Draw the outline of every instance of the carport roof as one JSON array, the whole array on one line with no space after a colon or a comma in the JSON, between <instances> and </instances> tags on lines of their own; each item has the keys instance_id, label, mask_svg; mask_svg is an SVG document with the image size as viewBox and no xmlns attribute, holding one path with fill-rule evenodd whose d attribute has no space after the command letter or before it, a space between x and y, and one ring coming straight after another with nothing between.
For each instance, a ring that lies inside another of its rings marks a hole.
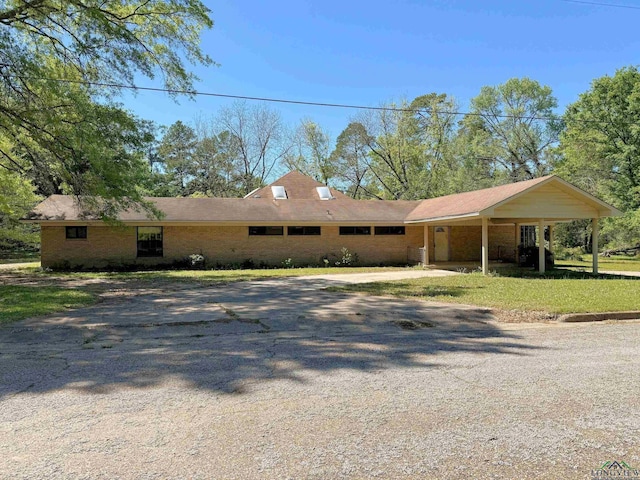
<instances>
[{"instance_id":1,"label":"carport roof","mask_svg":"<svg viewBox=\"0 0 640 480\"><path fill-rule=\"evenodd\" d=\"M552 184L578 200L595 208L601 216L613 216L621 214L617 209L554 175L550 175L534 179L495 187L423 200L406 218L406 223L415 223L481 216L490 216L494 209L511 201L523 195L534 191L543 185Z\"/></svg>"}]
</instances>

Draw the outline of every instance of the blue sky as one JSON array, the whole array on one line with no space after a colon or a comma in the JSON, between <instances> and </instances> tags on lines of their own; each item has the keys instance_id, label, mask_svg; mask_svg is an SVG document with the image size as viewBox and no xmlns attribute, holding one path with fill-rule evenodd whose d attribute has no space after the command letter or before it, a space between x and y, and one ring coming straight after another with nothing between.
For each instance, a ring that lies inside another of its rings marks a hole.
<instances>
[{"instance_id":1,"label":"blue sky","mask_svg":"<svg viewBox=\"0 0 640 480\"><path fill-rule=\"evenodd\" d=\"M572 3L560 0L529 0L333 1L279 1L221 0L206 1L216 25L202 36L203 49L221 66L193 69L202 80L196 84L197 91L322 102L375 105L404 97L408 99L431 92L446 93L456 98L464 111L483 85L497 85L513 77L529 77L551 87L559 102L559 113L589 87L591 81L624 66L639 64L640 40L637 29L640 22L640 0L598 1L636 6L638 10ZM164 94L147 92L123 97L125 106L140 116L167 125L179 120L190 122L197 116L212 116L230 100L198 96L194 102L182 97L177 104ZM271 108L280 112L285 123L293 126L303 118L310 118L323 126L335 138L356 112L351 110L271 104ZM138 83L145 86L161 86L160 82L143 79Z\"/></svg>"}]
</instances>

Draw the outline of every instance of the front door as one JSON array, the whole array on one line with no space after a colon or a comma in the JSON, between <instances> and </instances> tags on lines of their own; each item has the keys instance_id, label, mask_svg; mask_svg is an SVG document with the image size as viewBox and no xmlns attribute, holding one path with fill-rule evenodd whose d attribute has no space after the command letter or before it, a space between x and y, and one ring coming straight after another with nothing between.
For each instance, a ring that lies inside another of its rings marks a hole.
<instances>
[{"instance_id":1,"label":"front door","mask_svg":"<svg viewBox=\"0 0 640 480\"><path fill-rule=\"evenodd\" d=\"M449 227L435 227L434 241L435 243L435 262L444 262L449 261Z\"/></svg>"}]
</instances>

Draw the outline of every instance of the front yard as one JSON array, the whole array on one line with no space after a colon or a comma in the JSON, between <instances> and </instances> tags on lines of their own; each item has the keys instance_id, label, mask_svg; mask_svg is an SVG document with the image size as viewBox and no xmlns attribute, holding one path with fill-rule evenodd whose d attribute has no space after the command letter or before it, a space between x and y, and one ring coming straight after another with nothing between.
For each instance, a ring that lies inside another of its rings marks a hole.
<instances>
[{"instance_id":1,"label":"front yard","mask_svg":"<svg viewBox=\"0 0 640 480\"><path fill-rule=\"evenodd\" d=\"M506 269L489 277L476 273L449 277L425 278L394 282L383 282L333 287L333 291L355 292L376 295L388 295L417 298L429 301L469 304L507 310L540 311L552 314L640 310L640 278L600 275L595 277L590 274L560 269L541 275L532 272Z\"/></svg>"},{"instance_id":2,"label":"front yard","mask_svg":"<svg viewBox=\"0 0 640 480\"><path fill-rule=\"evenodd\" d=\"M599 257L599 269L605 271L633 271L640 272L640 256L629 256L618 255L610 257ZM582 269L587 271L591 271L592 265L592 259L590 255L579 255L576 259L570 260L556 260L556 266L563 268L569 268L577 270Z\"/></svg>"},{"instance_id":3,"label":"front yard","mask_svg":"<svg viewBox=\"0 0 640 480\"><path fill-rule=\"evenodd\" d=\"M564 264L571 269L560 268L542 276L529 270L505 268L487 277L475 273L445 277L392 281L330 287L332 291L417 298L428 301L468 304L493 308L505 311L540 312L547 314L640 310L640 278L605 275L593 276L581 266L587 261ZM404 270L401 268L313 268L257 270L202 270L196 271L176 270L109 273L105 272L53 273L31 268L0 272L0 323L48 314L93 303L99 300L101 294L150 289L174 289L179 285L209 285L274 278L329 274L363 273ZM640 270L640 261L633 259L603 259L602 270Z\"/></svg>"}]
</instances>

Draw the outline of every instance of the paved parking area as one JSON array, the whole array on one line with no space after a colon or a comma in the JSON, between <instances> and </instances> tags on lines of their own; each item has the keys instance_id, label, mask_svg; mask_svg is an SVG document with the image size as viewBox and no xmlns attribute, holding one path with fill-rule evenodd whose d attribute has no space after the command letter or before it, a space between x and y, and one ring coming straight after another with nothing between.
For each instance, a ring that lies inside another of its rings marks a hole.
<instances>
[{"instance_id":1,"label":"paved parking area","mask_svg":"<svg viewBox=\"0 0 640 480\"><path fill-rule=\"evenodd\" d=\"M279 279L203 288L168 287L164 292L111 299L89 308L0 328L0 478L535 478L587 478L606 461L620 460L633 467L640 465L640 322L569 325L547 324L507 325L494 322L487 309L323 292L332 279Z\"/></svg>"}]
</instances>

